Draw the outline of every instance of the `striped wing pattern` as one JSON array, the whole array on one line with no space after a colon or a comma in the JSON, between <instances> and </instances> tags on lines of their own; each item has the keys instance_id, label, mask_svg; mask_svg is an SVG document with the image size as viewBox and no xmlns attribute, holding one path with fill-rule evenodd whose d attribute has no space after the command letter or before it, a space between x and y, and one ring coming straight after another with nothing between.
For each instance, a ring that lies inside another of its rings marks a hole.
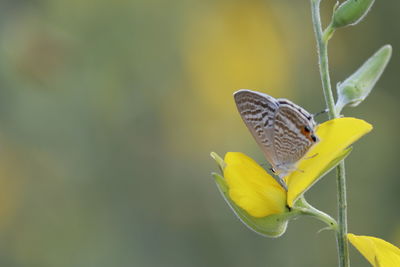
<instances>
[{"instance_id":1,"label":"striped wing pattern","mask_svg":"<svg viewBox=\"0 0 400 267\"><path fill-rule=\"evenodd\" d=\"M245 124L264 153L266 158L273 168L276 168L276 158L274 146L274 118L278 107L278 103L276 99L267 95L247 90L240 90L234 94L235 101L239 112Z\"/></svg>"},{"instance_id":2,"label":"striped wing pattern","mask_svg":"<svg viewBox=\"0 0 400 267\"><path fill-rule=\"evenodd\" d=\"M315 127L315 123L312 116L302 108L288 100L284 99L276 99L268 95L261 93L243 89L238 91L234 94L236 105L243 120L258 144L261 148L266 158L280 177L283 177L292 171L296 169L296 164L306 153L316 141L311 139L304 131L305 127L313 131Z\"/></svg>"},{"instance_id":3,"label":"striped wing pattern","mask_svg":"<svg viewBox=\"0 0 400 267\"><path fill-rule=\"evenodd\" d=\"M278 163L283 166L293 166L301 159L314 143L303 133L303 130L306 125L312 129L315 127L312 120L308 120L313 116L308 117L306 116L301 116L300 109L302 109L290 101L279 99L279 108L275 116L274 125L274 144L276 151Z\"/></svg>"}]
</instances>

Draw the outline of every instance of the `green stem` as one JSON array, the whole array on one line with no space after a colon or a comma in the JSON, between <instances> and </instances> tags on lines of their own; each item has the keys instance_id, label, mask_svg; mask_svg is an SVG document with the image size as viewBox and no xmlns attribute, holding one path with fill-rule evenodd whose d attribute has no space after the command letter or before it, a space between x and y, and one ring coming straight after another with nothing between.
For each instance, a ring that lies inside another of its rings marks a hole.
<instances>
[{"instance_id":1,"label":"green stem","mask_svg":"<svg viewBox=\"0 0 400 267\"><path fill-rule=\"evenodd\" d=\"M345 162L343 161L337 166L337 177L338 199L338 222L339 226L337 236L338 243L340 246L342 253L340 259L342 263L342 266L350 266L349 257L348 247L347 232L347 206L346 185L345 166Z\"/></svg>"},{"instance_id":2,"label":"green stem","mask_svg":"<svg viewBox=\"0 0 400 267\"><path fill-rule=\"evenodd\" d=\"M321 77L323 90L326 104L327 104L329 117L331 119L336 118L340 115L336 112L329 74L328 55L328 41L334 32L330 25L324 33L322 30L320 15L320 4L321 0L311 0L313 25L317 42L320 73ZM347 208L346 191L345 168L344 162L342 161L337 168L338 213L338 219L337 240L339 263L339 267L346 267L350 266L348 249L347 232Z\"/></svg>"},{"instance_id":3,"label":"green stem","mask_svg":"<svg viewBox=\"0 0 400 267\"><path fill-rule=\"evenodd\" d=\"M312 10L312 17L314 30L317 42L320 73L321 77L323 90L326 104L327 104L329 117L331 119L338 117L335 110L335 104L330 81L328 59L327 44L327 40L324 39L321 23L320 14L320 0L311 0Z\"/></svg>"}]
</instances>

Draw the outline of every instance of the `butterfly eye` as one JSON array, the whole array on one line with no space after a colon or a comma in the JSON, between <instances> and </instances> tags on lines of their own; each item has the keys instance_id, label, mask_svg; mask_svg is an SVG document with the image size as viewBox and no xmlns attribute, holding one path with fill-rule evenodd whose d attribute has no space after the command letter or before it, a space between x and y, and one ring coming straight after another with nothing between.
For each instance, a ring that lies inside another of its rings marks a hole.
<instances>
[{"instance_id":1,"label":"butterfly eye","mask_svg":"<svg viewBox=\"0 0 400 267\"><path fill-rule=\"evenodd\" d=\"M310 133L311 131L310 127L308 126L304 126L304 130L306 133Z\"/></svg>"}]
</instances>

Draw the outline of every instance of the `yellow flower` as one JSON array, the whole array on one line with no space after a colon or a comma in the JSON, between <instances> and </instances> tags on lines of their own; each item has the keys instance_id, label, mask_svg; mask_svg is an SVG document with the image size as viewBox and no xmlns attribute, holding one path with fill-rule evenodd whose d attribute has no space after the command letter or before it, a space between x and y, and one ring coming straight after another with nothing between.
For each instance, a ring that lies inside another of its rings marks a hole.
<instances>
[{"instance_id":1,"label":"yellow flower","mask_svg":"<svg viewBox=\"0 0 400 267\"><path fill-rule=\"evenodd\" d=\"M224 159L226 166L223 171L226 182L229 188L229 197L240 207L248 212L252 216L257 218L284 212L286 205L286 192L275 179L271 176L251 158L239 152L228 152Z\"/></svg>"},{"instance_id":2,"label":"yellow flower","mask_svg":"<svg viewBox=\"0 0 400 267\"><path fill-rule=\"evenodd\" d=\"M287 210L286 205L293 207L294 202L313 184L320 178L339 163L343 158L349 154L350 149L347 149L350 145L372 129L371 125L362 120L351 118L338 118L321 124L317 127L316 132L320 140L298 164L298 171L294 171L285 179L288 187L288 191L282 188L280 184L252 159L241 153L230 152L226 154L224 162L222 159L216 159L217 155L212 153L214 158L218 161L223 171L227 190L227 194L234 204L238 206L252 216L256 218L266 217L272 214L282 214Z\"/></svg>"},{"instance_id":3,"label":"yellow flower","mask_svg":"<svg viewBox=\"0 0 400 267\"><path fill-rule=\"evenodd\" d=\"M317 126L316 133L320 141L313 147L310 150L298 164L298 171L294 171L285 179L288 187L288 195L287 203L291 208L296 199L300 196L320 178L340 162L350 151L345 149L368 132L372 130L372 126L363 120L346 117L327 121Z\"/></svg>"},{"instance_id":4,"label":"yellow flower","mask_svg":"<svg viewBox=\"0 0 400 267\"><path fill-rule=\"evenodd\" d=\"M230 207L240 220L250 229L261 235L271 237L278 237L286 231L287 223L290 218L297 216L295 212L289 212L286 208L286 192L276 181L276 180L267 173L253 160L242 153L232 152L227 153L225 157L225 161L214 152L210 154L216 161L223 172L225 177L213 172L213 176L218 188Z\"/></svg>"},{"instance_id":5,"label":"yellow flower","mask_svg":"<svg viewBox=\"0 0 400 267\"><path fill-rule=\"evenodd\" d=\"M400 249L397 247L381 239L375 237L365 236L359 236L349 233L347 236L350 241L359 251L373 266L378 267L389 267L400 266Z\"/></svg>"}]
</instances>

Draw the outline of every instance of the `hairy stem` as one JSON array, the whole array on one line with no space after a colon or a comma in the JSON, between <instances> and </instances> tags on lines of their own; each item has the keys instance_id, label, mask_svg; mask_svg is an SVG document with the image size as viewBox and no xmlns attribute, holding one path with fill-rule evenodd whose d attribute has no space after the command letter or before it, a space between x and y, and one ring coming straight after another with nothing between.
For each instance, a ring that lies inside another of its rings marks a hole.
<instances>
[{"instance_id":1,"label":"hairy stem","mask_svg":"<svg viewBox=\"0 0 400 267\"><path fill-rule=\"evenodd\" d=\"M319 66L322 83L323 92L324 92L325 101L327 105L328 109L329 118L332 119L337 117L334 99L331 87L329 71L328 59L327 42L323 37L323 33L321 23L319 7L320 5L320 0L311 0L312 10L312 17L314 30L317 42L318 52Z\"/></svg>"},{"instance_id":2,"label":"hairy stem","mask_svg":"<svg viewBox=\"0 0 400 267\"><path fill-rule=\"evenodd\" d=\"M347 267L350 266L349 257L348 247L347 232L347 207L346 184L345 167L345 163L346 162L342 161L337 168L337 177L338 199L338 221L339 229L338 227L337 239L339 250L339 259L341 263L340 267L341 266Z\"/></svg>"},{"instance_id":3,"label":"hairy stem","mask_svg":"<svg viewBox=\"0 0 400 267\"><path fill-rule=\"evenodd\" d=\"M325 100L328 110L329 118L331 119L339 117L335 109L334 99L331 86L328 61L328 41L333 33L329 26L325 34L322 30L320 15L320 4L321 0L311 0L313 26L317 42L319 66ZM344 161L342 161L337 168L338 213L338 219L337 240L339 264L340 267L346 267L350 266L349 259L347 235L347 207L346 192L345 169Z\"/></svg>"}]
</instances>

